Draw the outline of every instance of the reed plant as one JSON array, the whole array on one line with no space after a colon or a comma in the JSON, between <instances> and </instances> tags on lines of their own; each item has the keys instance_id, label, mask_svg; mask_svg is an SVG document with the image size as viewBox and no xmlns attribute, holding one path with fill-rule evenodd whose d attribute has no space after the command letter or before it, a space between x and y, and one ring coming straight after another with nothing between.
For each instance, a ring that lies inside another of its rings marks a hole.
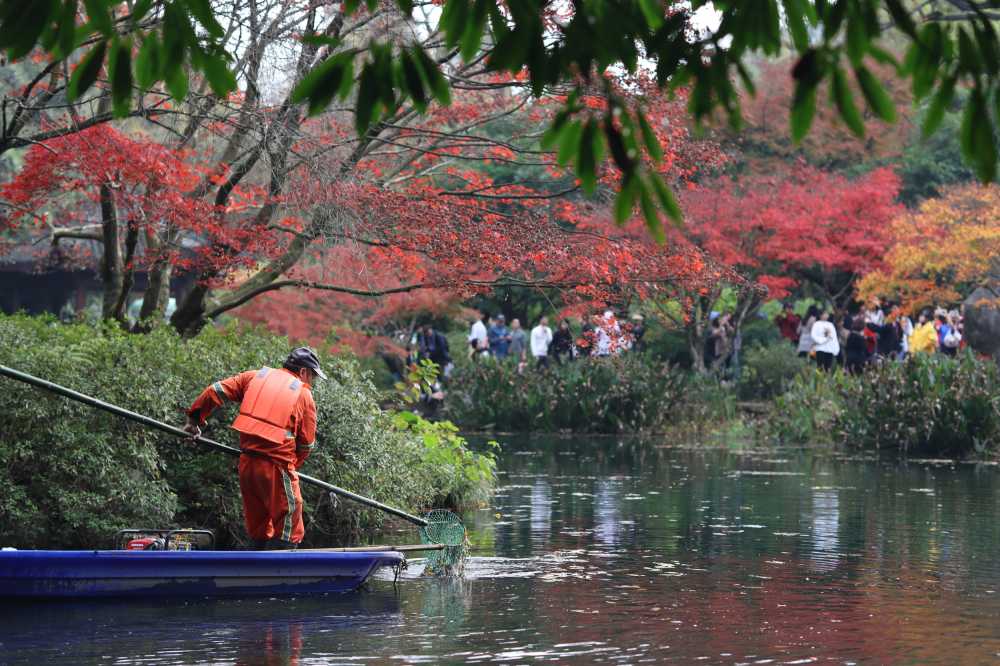
<instances>
[{"instance_id":1,"label":"reed plant","mask_svg":"<svg viewBox=\"0 0 1000 666\"><path fill-rule=\"evenodd\" d=\"M1000 448L1000 374L995 363L978 359L968 352L952 358L941 355L919 355L902 362L886 362L871 366L856 377L841 372L823 373L813 369L798 375L783 394L775 399L772 413L761 425L772 440L787 444L835 444L862 450L896 452L905 454L962 457L995 455Z\"/></svg>"},{"instance_id":2,"label":"reed plant","mask_svg":"<svg viewBox=\"0 0 1000 666\"><path fill-rule=\"evenodd\" d=\"M583 358L552 365L548 368L520 367L516 362L486 358L474 363L460 365L452 378L446 403L446 414L464 428L475 430L614 433L659 430L677 421L685 395L687 376L670 365L652 361L638 353L602 358Z\"/></svg>"}]
</instances>

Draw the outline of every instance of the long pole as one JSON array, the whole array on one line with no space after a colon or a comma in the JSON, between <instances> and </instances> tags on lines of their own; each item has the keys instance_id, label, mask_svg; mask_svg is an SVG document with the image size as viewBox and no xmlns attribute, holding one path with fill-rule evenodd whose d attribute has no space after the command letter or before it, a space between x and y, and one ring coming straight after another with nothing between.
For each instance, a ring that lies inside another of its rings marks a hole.
<instances>
[{"instance_id":1,"label":"long pole","mask_svg":"<svg viewBox=\"0 0 1000 666\"><path fill-rule=\"evenodd\" d=\"M184 430L144 415L137 413L20 371L0 365L0 375L8 377L108 412L175 436L191 440L191 435ZM402 518L421 527L427 527L428 521L396 508L338 487L316 478L299 473L300 480L345 498ZM195 441L220 451L238 456L243 453L254 454L199 436Z\"/></svg>"}]
</instances>

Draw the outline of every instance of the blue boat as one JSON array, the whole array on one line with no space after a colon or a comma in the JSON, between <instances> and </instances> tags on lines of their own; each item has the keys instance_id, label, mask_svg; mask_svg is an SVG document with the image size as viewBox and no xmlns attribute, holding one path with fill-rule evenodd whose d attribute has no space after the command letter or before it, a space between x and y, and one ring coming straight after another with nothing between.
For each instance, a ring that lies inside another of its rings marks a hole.
<instances>
[{"instance_id":1,"label":"blue boat","mask_svg":"<svg viewBox=\"0 0 1000 666\"><path fill-rule=\"evenodd\" d=\"M405 561L404 553L393 550L357 550L345 551L243 551L113 550L67 551L19 550L0 551L0 598L189 597L289 596L349 592L359 588L378 568L402 566Z\"/></svg>"}]
</instances>

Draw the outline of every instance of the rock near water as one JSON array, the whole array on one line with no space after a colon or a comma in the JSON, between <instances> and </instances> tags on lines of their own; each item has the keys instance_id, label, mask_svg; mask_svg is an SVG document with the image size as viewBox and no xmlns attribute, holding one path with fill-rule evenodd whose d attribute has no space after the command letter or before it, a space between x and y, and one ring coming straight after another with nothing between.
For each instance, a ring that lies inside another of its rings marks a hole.
<instances>
[{"instance_id":1,"label":"rock near water","mask_svg":"<svg viewBox=\"0 0 1000 666\"><path fill-rule=\"evenodd\" d=\"M964 334L967 342L975 351L990 355L1000 363L1000 280L995 280L991 284L979 288L972 292L964 301Z\"/></svg>"}]
</instances>

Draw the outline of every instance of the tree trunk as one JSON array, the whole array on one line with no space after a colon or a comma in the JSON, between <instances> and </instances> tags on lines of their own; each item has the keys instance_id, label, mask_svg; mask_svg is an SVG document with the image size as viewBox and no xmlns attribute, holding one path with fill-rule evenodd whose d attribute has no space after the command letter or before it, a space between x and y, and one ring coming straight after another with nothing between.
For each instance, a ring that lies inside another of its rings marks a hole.
<instances>
[{"instance_id":1,"label":"tree trunk","mask_svg":"<svg viewBox=\"0 0 1000 666\"><path fill-rule=\"evenodd\" d=\"M290 94L281 106L273 124L266 133L266 137L230 175L229 180L220 187L216 196L216 206L224 207L233 188L257 163L261 154L266 150L270 159L271 174L268 189L271 198L280 195L284 188L289 171L287 160L298 134L304 115L302 105L293 105ZM213 272L207 271L201 274L194 289L188 293L171 319L171 324L185 337L195 336L214 314L206 316L210 290L205 284L217 275ZM251 279L256 284L262 279L275 280L301 257L307 242L301 236L294 239L286 255L291 261L280 258ZM306 45L298 56L292 88L318 64L313 62L319 47L315 45ZM277 207L270 201L259 210L255 221L262 229L268 225ZM327 27L323 34L332 38L338 37L343 26L344 17L341 12ZM309 10L307 31L313 31L317 8L313 6ZM259 68L259 62L254 61L261 55L255 51L250 54L250 68ZM231 141L226 151L235 151L238 146L237 141ZM271 141L277 136L277 145L271 147ZM266 45L263 39L260 45L261 53ZM256 103L256 91L252 91L252 100Z\"/></svg>"},{"instance_id":2,"label":"tree trunk","mask_svg":"<svg viewBox=\"0 0 1000 666\"><path fill-rule=\"evenodd\" d=\"M134 270L135 252L138 243L139 229L137 222L133 219L128 219L125 243L125 255L122 265L121 278L118 296L113 308L112 318L124 325L126 321L126 311L129 295L134 284Z\"/></svg>"},{"instance_id":3,"label":"tree trunk","mask_svg":"<svg viewBox=\"0 0 1000 666\"><path fill-rule=\"evenodd\" d=\"M704 352L707 332L709 328L712 305L717 302L721 294L721 289L715 289L707 295L697 297L689 320L686 327L689 349L692 355L693 369L699 374L707 374L712 368L707 367L704 360Z\"/></svg>"},{"instance_id":4,"label":"tree trunk","mask_svg":"<svg viewBox=\"0 0 1000 666\"><path fill-rule=\"evenodd\" d=\"M706 375L707 371L704 361L703 346L704 348L703 336L700 331L700 327L690 327L687 332L689 352L692 358L692 369L698 374Z\"/></svg>"},{"instance_id":5,"label":"tree trunk","mask_svg":"<svg viewBox=\"0 0 1000 666\"><path fill-rule=\"evenodd\" d=\"M177 230L168 224L161 237L152 229L148 230L146 236L146 254L156 257L148 269L147 286L135 331L140 332L148 331L152 324L162 322L169 302L170 294L170 281L172 274L172 263L167 249L175 244L179 235Z\"/></svg>"},{"instance_id":6,"label":"tree trunk","mask_svg":"<svg viewBox=\"0 0 1000 666\"><path fill-rule=\"evenodd\" d=\"M102 232L103 254L101 262L101 276L103 285L102 302L102 319L116 319L116 308L119 300L123 285L122 265L119 236L119 229L112 189L108 183L100 186L100 207L102 215Z\"/></svg>"},{"instance_id":7,"label":"tree trunk","mask_svg":"<svg viewBox=\"0 0 1000 666\"><path fill-rule=\"evenodd\" d=\"M766 296L766 292L762 292L755 289L747 289L738 295L736 309L732 320L734 333L734 339L742 334L742 329L747 320L756 314L763 303Z\"/></svg>"},{"instance_id":8,"label":"tree trunk","mask_svg":"<svg viewBox=\"0 0 1000 666\"><path fill-rule=\"evenodd\" d=\"M162 321L170 299L170 281L172 274L172 267L168 261L162 260L155 263L148 272L148 282L139 316L139 322L137 326L144 330L148 330L148 322L157 322Z\"/></svg>"},{"instance_id":9,"label":"tree trunk","mask_svg":"<svg viewBox=\"0 0 1000 666\"><path fill-rule=\"evenodd\" d=\"M183 300L170 319L170 323L183 337L192 337L197 334L206 323L205 316L206 297L210 290L205 281L214 276L210 274L202 274L193 288Z\"/></svg>"}]
</instances>

